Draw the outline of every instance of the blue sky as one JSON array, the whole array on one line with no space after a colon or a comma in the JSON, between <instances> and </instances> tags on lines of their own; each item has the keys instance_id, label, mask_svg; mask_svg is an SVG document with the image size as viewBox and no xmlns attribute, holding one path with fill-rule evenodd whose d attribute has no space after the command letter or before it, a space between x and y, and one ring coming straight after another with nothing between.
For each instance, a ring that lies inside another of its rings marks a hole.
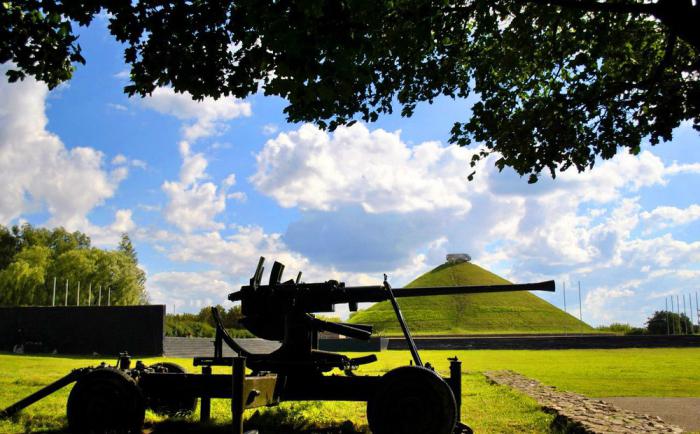
<instances>
[{"instance_id":1,"label":"blue sky","mask_svg":"<svg viewBox=\"0 0 700 434\"><path fill-rule=\"evenodd\" d=\"M474 182L467 181L469 155L477 148L465 149L447 145L451 123L469 118L469 102L444 99L419 106L412 119L394 115L327 134L311 125L288 124L283 116L284 100L255 95L245 100L196 101L161 87L149 98L129 98L121 91L129 75L119 46L109 36L99 19L79 38L88 65L79 67L73 80L50 92L31 78L16 84L0 83L0 223L7 225L27 221L37 225L61 225L88 233L99 247L115 248L120 232L129 232L148 277L147 286L153 302L168 304L168 310L195 311L204 305L223 302L227 293L248 279L260 255L286 262L290 274L301 268L308 280L338 278L352 284L378 283L385 271L397 286L442 263L447 252L467 252L481 265L516 282L555 278L559 289L566 283L569 310L578 313L576 284L582 282L584 320L596 325L614 322L641 323L672 294L694 294L700 287L700 206L697 191L700 186L700 135L687 124L676 130L673 142L645 148L639 156L621 154L583 174L570 171L532 186L508 169L498 173L491 158L480 165ZM562 291L541 296L561 307Z\"/></svg>"}]
</instances>

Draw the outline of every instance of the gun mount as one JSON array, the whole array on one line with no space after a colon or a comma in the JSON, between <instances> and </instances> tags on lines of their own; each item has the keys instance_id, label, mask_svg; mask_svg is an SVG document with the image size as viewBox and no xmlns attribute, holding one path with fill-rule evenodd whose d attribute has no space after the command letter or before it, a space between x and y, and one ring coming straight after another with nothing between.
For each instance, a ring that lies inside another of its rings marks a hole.
<instances>
[{"instance_id":1,"label":"gun mount","mask_svg":"<svg viewBox=\"0 0 700 434\"><path fill-rule=\"evenodd\" d=\"M243 410L293 400L367 401L367 419L373 434L465 434L473 431L460 422L461 392L461 362L450 358L450 376L444 379L428 363L423 364L396 299L406 297L531 290L554 291L554 281L530 284L392 289L385 276L381 285L352 287L334 280L318 283L301 282L301 272L294 280L282 281L284 265L277 262L273 264L267 286L261 284L265 258L261 258L249 284L230 294L228 299L242 304L242 324L258 337L281 342L281 347L268 354L253 354L225 331L217 308L211 309L216 325L213 357L195 357L193 364L202 368L202 375L189 374L180 366L166 361L148 366L139 361L132 369L130 357L123 353L115 366L102 365L78 369L0 412L0 417L7 417L71 383L76 382L68 398L68 422L72 433L140 432L146 408L168 415L190 413L196 409L197 399L201 400L200 415L202 421L209 420L211 398L230 398L234 434L243 434ZM372 326L329 322L315 317L314 313L333 312L336 304L347 303L351 311L357 310L358 303L390 301L409 347L414 364L394 369L381 376L355 375L352 371L360 365L377 361L376 355L354 358L318 349L318 334L322 331L331 331L354 339L370 339ZM212 374L212 366L230 366L231 374ZM237 357L223 357L223 343L238 353ZM335 368L342 370L345 375L326 375ZM246 367L252 368L252 374L246 375Z\"/></svg>"}]
</instances>

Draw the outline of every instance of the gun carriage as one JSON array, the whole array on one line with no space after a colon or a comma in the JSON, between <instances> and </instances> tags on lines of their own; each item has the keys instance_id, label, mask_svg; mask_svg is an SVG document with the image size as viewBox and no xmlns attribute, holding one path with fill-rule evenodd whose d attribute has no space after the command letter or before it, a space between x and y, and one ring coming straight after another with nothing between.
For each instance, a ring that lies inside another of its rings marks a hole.
<instances>
[{"instance_id":1,"label":"gun carriage","mask_svg":"<svg viewBox=\"0 0 700 434\"><path fill-rule=\"evenodd\" d=\"M317 283L301 282L301 271L294 280L282 281L284 265L278 262L273 264L267 285L261 284L264 268L264 258L260 258L257 268L248 285L228 295L229 300L241 303L243 325L257 337L282 343L278 349L266 354L253 353L227 333L215 308L211 311L217 325L213 357L195 357L193 364L202 368L202 374L190 374L176 364L165 362L148 366L138 360L133 367L128 354L121 354L115 366L102 365L78 369L4 410L1 416L9 416L69 384L76 382L66 402L69 428L74 433L140 432L147 408L166 415L188 414L196 409L197 400L201 398L200 417L203 422L209 420L211 398L230 398L234 434L243 434L243 410L295 400L367 401L367 419L373 434L443 434L472 432L460 419L461 389L461 362L451 359L449 378L443 378L427 363L423 363L396 299L405 297L530 290L554 291L554 281L529 284L392 289L385 276L381 285L351 287L334 280ZM390 300L411 353L412 365L396 368L381 376L357 375L352 372L360 366L377 360L375 355L352 358L345 355L319 349L319 332L328 331L350 338L366 340L372 336L372 326L330 322L314 317L315 313L333 312L336 304L348 303L350 311L357 311L358 303ZM212 374L212 366L229 366L232 374ZM234 357L223 357L224 343L238 355Z\"/></svg>"}]
</instances>

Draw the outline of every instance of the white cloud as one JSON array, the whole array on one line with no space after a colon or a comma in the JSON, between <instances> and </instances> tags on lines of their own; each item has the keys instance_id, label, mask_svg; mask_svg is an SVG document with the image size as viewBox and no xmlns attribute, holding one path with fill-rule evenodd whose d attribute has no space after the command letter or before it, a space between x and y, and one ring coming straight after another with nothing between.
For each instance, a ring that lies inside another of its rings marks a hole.
<instances>
[{"instance_id":1,"label":"white cloud","mask_svg":"<svg viewBox=\"0 0 700 434\"><path fill-rule=\"evenodd\" d=\"M127 158L122 154L118 154L112 159L111 164L114 165L122 165L127 163Z\"/></svg>"},{"instance_id":2,"label":"white cloud","mask_svg":"<svg viewBox=\"0 0 700 434\"><path fill-rule=\"evenodd\" d=\"M650 231L654 229L660 230L675 226L686 224L700 219L700 205L696 204L693 204L684 209L671 206L660 206L649 212L646 211L641 214L641 218L651 225Z\"/></svg>"},{"instance_id":3,"label":"white cloud","mask_svg":"<svg viewBox=\"0 0 700 434\"><path fill-rule=\"evenodd\" d=\"M472 205L466 198L469 192L478 188L477 184L467 184L465 174L469 153L466 149L453 146L444 147L435 142L426 142L411 148L401 141L399 132L390 133L380 129L370 131L362 124L339 128L331 135L307 124L293 132L280 134L274 139L269 140L257 156L258 170L250 179L258 190L274 198L284 207L298 206L310 210L332 210L343 204L359 203L367 212L405 212L451 208L466 213Z\"/></svg>"},{"instance_id":4,"label":"white cloud","mask_svg":"<svg viewBox=\"0 0 700 434\"><path fill-rule=\"evenodd\" d=\"M231 236L222 236L218 231L196 234L188 233L182 234L174 233L141 231L139 236L152 242L158 242L161 250L171 260L176 262L205 264L215 269L202 273L179 273L175 272L159 273L149 278L148 290L153 300L172 300L184 309L191 311L202 305L222 303L227 293L247 283L254 271L260 256L267 258L266 270L270 270L273 261L278 261L286 265L284 279L295 278L298 271L303 271L302 281L312 282L333 279L346 282L350 286L376 284L381 284L382 273L360 273L344 272L332 267L312 263L309 259L290 249L283 241L280 234L266 232L258 226L239 226ZM428 269L424 255L418 255L402 267L387 271L393 283L404 283ZM345 318L349 313L346 306L339 305L336 313ZM202 303L188 304L189 299L202 300Z\"/></svg>"},{"instance_id":5,"label":"white cloud","mask_svg":"<svg viewBox=\"0 0 700 434\"><path fill-rule=\"evenodd\" d=\"M215 220L226 208L227 191L235 182L235 175L229 175L219 187L212 182L204 182L209 176L206 171L208 162L204 154L192 152L192 146L197 140L222 133L226 128L226 121L243 116L251 116L250 104L231 97L217 99L205 98L201 101L196 101L187 93L176 93L172 88L157 88L152 95L141 101L144 106L162 113L170 115L184 121L194 121L183 126L182 137L179 146L182 162L178 181L165 181L161 187L170 200L164 210L166 220L186 232L198 230L210 230L223 229L225 225Z\"/></svg>"},{"instance_id":6,"label":"white cloud","mask_svg":"<svg viewBox=\"0 0 700 434\"><path fill-rule=\"evenodd\" d=\"M114 75L115 78L120 79L126 79L130 78L130 71L128 70L122 70L115 74Z\"/></svg>"},{"instance_id":7,"label":"white cloud","mask_svg":"<svg viewBox=\"0 0 700 434\"><path fill-rule=\"evenodd\" d=\"M275 134L279 129L279 127L275 124L270 124L265 124L262 129L263 134L269 136Z\"/></svg>"},{"instance_id":8,"label":"white cloud","mask_svg":"<svg viewBox=\"0 0 700 434\"><path fill-rule=\"evenodd\" d=\"M140 204L139 203L138 208L143 210L149 212L161 211L162 207L159 205Z\"/></svg>"},{"instance_id":9,"label":"white cloud","mask_svg":"<svg viewBox=\"0 0 700 434\"><path fill-rule=\"evenodd\" d=\"M106 200L114 195L119 183L127 174L118 170L108 173L104 168L104 154L92 148L82 147L67 149L58 136L46 130L47 120L45 109L48 92L46 86L28 78L21 82L10 84L3 80L0 83L0 132L0 222L6 224L22 215L43 210L48 211L50 218L47 225L62 225L72 229L87 226L87 214ZM5 67L0 67L0 74L4 74Z\"/></svg>"},{"instance_id":10,"label":"white cloud","mask_svg":"<svg viewBox=\"0 0 700 434\"><path fill-rule=\"evenodd\" d=\"M634 296L635 292L628 288L615 288L599 287L589 291L585 298L585 305L587 310L587 314L599 322L607 322L614 321L617 315L618 308L614 308L614 303L620 299L628 299Z\"/></svg>"},{"instance_id":11,"label":"white cloud","mask_svg":"<svg viewBox=\"0 0 700 434\"><path fill-rule=\"evenodd\" d=\"M223 274L217 271L195 272L185 272L169 271L149 275L146 286L152 303L165 305L170 313L174 306L177 314L183 311L196 311L203 307L219 304L230 305L226 298L228 293L234 289Z\"/></svg>"},{"instance_id":12,"label":"white cloud","mask_svg":"<svg viewBox=\"0 0 700 434\"><path fill-rule=\"evenodd\" d=\"M164 114L172 115L181 120L194 122L183 126L183 136L185 140L192 142L198 139L215 135L222 133L226 127L225 121L241 117L251 116L251 108L250 103L244 102L232 97L226 97L215 100L211 98L205 98L200 101L193 100L189 93L176 93L172 88L160 87L154 90L151 96L145 98L141 101L144 106Z\"/></svg>"},{"instance_id":13,"label":"white cloud","mask_svg":"<svg viewBox=\"0 0 700 434\"><path fill-rule=\"evenodd\" d=\"M107 104L109 108L119 111L128 111L128 108L125 106L121 104L111 103L109 103Z\"/></svg>"},{"instance_id":14,"label":"white cloud","mask_svg":"<svg viewBox=\"0 0 700 434\"><path fill-rule=\"evenodd\" d=\"M132 218L132 211L129 209L120 209L115 212L113 223L105 226L98 226L88 223L79 229L91 237L92 244L98 246L109 248L115 248L121 239L121 234L135 231L137 227Z\"/></svg>"},{"instance_id":15,"label":"white cloud","mask_svg":"<svg viewBox=\"0 0 700 434\"><path fill-rule=\"evenodd\" d=\"M221 229L225 225L215 221L216 216L225 210L225 192L219 191L216 185L210 182L199 184L190 184L166 181L161 187L169 198L169 202L164 211L167 220L181 229L188 232L198 229Z\"/></svg>"},{"instance_id":16,"label":"white cloud","mask_svg":"<svg viewBox=\"0 0 700 434\"><path fill-rule=\"evenodd\" d=\"M148 166L146 162L142 160L137 159L133 159L132 161L131 159L131 165L134 167L139 168L144 170L147 169Z\"/></svg>"}]
</instances>

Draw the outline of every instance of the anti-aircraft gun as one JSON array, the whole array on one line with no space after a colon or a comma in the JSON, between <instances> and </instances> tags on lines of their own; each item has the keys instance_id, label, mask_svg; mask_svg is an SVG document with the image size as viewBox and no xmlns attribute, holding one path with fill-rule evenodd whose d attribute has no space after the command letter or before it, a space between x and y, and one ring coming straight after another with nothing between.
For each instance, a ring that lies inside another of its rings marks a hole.
<instances>
[{"instance_id":1,"label":"anti-aircraft gun","mask_svg":"<svg viewBox=\"0 0 700 434\"><path fill-rule=\"evenodd\" d=\"M246 363L255 372L272 372L285 379L286 388L281 395L281 399L358 400L368 402L367 412L369 425L373 433L452 433L459 424L459 412L461 397L461 375L458 361L454 360L451 379L446 380L436 374L429 364L424 365L397 302L396 298L494 292L540 290L554 291L554 281L528 284L446 287L417 287L392 289L385 274L382 285L352 287L334 280L318 283L301 282L301 273L293 280L281 281L285 266L277 261L272 265L268 285L261 284L264 267L264 258L260 258L257 268L248 285L229 295L229 301L241 302L242 324L257 337L282 342L280 348L267 355L246 354ZM391 303L413 358L413 365L397 368L381 377L356 376L351 373L357 366L378 360L375 355L355 358L318 349L318 332L327 331L351 338L367 340L372 336L372 326L329 322L317 318L312 314L334 312L337 304L348 303L350 311L356 311L359 303L387 301ZM225 338L223 327L217 327L218 335L240 354L246 353L233 339ZM347 376L327 376L322 374L336 368L344 371ZM461 430L468 433L468 428L462 425Z\"/></svg>"},{"instance_id":2,"label":"anti-aircraft gun","mask_svg":"<svg viewBox=\"0 0 700 434\"><path fill-rule=\"evenodd\" d=\"M248 285L228 295L229 300L241 303L242 325L259 338L282 343L277 349L268 353L254 353L227 333L217 310L213 307L212 314L217 326L213 357L195 357L193 364L202 368L202 374L188 374L179 366L168 362L147 366L139 361L132 369L128 355L122 355L115 367L104 365L76 370L1 412L0 416L8 416L72 382L76 382L68 400L68 416L71 432L138 432L142 426L146 407L165 414L180 414L193 411L201 397L200 418L208 421L211 398L231 398L233 434L243 434L243 413L245 409L277 404L282 401L305 400L367 401L367 419L373 434L437 434L470 433L471 429L460 423L461 385L461 369L459 360L451 359L449 378L442 378L429 364L422 361L396 299L406 297L532 290L554 291L554 281L526 284L392 289L385 276L381 285L351 287L334 280L317 283L302 282L300 272L294 280L282 281L284 265L278 262L273 263L268 284L262 284L265 258L260 258L257 268ZM387 301L392 305L412 356L412 365L396 368L381 376L355 375L353 371L361 365L377 361L376 355L355 358L319 349L319 333L325 330L351 338L366 340L372 336L372 326L329 322L315 317L316 313L333 312L336 304L348 303L350 311L356 311L359 303ZM212 374L212 366L230 366L232 374ZM223 357L224 342L236 353L236 357Z\"/></svg>"}]
</instances>

